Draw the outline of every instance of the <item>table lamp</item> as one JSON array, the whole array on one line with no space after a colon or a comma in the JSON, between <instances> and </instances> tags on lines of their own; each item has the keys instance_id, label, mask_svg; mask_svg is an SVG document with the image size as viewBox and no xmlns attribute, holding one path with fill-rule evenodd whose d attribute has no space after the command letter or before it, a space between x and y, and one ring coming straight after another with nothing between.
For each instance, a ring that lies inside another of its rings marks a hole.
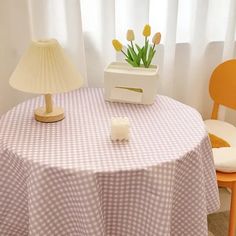
<instances>
[{"instance_id":1,"label":"table lamp","mask_svg":"<svg viewBox=\"0 0 236 236\"><path fill-rule=\"evenodd\" d=\"M67 56L57 40L53 39L46 40L32 41L10 78L9 83L14 88L26 92L38 94L43 94L45 97L45 107L41 107L36 109L34 114L37 121L49 123L59 121L64 118L64 112L62 108L53 105L52 98L52 94L66 92L78 88L82 86L83 80L80 74Z\"/></svg>"}]
</instances>

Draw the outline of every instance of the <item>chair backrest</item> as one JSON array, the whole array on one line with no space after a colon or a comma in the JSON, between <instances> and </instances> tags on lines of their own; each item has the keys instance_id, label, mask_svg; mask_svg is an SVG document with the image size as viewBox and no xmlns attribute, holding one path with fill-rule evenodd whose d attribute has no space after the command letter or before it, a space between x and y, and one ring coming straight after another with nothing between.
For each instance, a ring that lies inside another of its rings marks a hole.
<instances>
[{"instance_id":1,"label":"chair backrest","mask_svg":"<svg viewBox=\"0 0 236 236\"><path fill-rule=\"evenodd\" d=\"M212 119L217 119L219 107L219 105L223 105L229 108L236 109L236 60L232 58L232 60L225 61L225 62L217 66L213 72L210 79L209 88L210 95L214 102L214 105L212 113Z\"/></svg>"}]
</instances>

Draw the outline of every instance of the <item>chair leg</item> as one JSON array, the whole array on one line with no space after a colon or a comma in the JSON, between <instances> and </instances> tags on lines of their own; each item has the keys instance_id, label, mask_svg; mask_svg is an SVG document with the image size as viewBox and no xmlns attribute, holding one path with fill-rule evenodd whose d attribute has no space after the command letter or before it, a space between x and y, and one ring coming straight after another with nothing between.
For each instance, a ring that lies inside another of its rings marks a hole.
<instances>
[{"instance_id":1,"label":"chair leg","mask_svg":"<svg viewBox=\"0 0 236 236\"><path fill-rule=\"evenodd\" d=\"M231 191L232 189L231 196L231 204L230 211L229 228L229 236L235 236L236 222L236 182L233 182L232 185Z\"/></svg>"}]
</instances>

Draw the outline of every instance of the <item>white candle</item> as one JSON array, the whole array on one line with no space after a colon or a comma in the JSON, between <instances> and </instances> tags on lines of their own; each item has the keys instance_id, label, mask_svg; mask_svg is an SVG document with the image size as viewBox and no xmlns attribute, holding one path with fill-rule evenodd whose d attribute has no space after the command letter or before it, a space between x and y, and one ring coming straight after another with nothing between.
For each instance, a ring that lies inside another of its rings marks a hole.
<instances>
[{"instance_id":1,"label":"white candle","mask_svg":"<svg viewBox=\"0 0 236 236\"><path fill-rule=\"evenodd\" d=\"M111 120L111 138L114 142L116 140L120 141L125 140L129 140L129 133L130 126L129 119L126 117L113 117Z\"/></svg>"}]
</instances>

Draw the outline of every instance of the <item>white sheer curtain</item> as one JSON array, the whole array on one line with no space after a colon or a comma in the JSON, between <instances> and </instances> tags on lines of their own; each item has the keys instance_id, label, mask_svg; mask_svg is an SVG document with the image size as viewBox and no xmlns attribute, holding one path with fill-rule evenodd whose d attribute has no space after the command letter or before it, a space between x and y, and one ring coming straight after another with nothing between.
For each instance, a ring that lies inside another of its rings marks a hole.
<instances>
[{"instance_id":1,"label":"white sheer curtain","mask_svg":"<svg viewBox=\"0 0 236 236\"><path fill-rule=\"evenodd\" d=\"M236 0L79 0L2 0L0 4L0 19L2 39L1 45L3 53L0 57L5 67L0 63L0 67L4 67L0 72L1 80L0 102L0 113L25 98L14 92L7 86L8 78L19 59L21 53L31 39L54 37L58 39L68 52L83 75L88 86L103 87L103 71L105 66L112 61L123 59L121 54L116 55L111 44L112 38L117 38L125 43L126 30L130 28L134 29L138 43L143 40L141 34L143 26L148 22L152 27L152 32L161 31L163 36L154 63L160 65L159 93L170 96L196 108L202 113L204 117L209 117L212 103L208 94L208 81L211 73L215 66L225 60L235 57ZM225 119L236 124L236 114L228 110L224 115ZM8 98L9 94L13 95L6 106L1 104L3 100Z\"/></svg>"}]
</instances>

